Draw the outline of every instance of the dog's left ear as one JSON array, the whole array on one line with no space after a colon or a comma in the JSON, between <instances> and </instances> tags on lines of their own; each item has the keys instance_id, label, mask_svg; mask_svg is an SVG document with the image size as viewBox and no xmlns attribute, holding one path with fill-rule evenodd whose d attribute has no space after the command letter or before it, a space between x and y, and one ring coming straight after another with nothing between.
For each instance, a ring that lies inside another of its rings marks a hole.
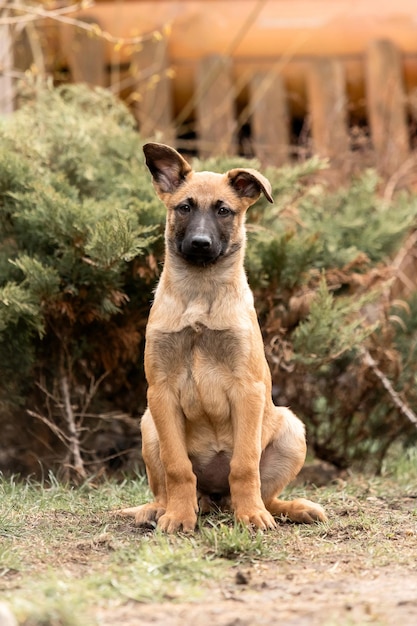
<instances>
[{"instance_id":1,"label":"dog's left ear","mask_svg":"<svg viewBox=\"0 0 417 626\"><path fill-rule=\"evenodd\" d=\"M185 180L192 170L190 166L184 158L174 149L166 145L158 143L146 143L143 147L146 163L152 175L154 186L159 194L173 193Z\"/></svg>"},{"instance_id":2,"label":"dog's left ear","mask_svg":"<svg viewBox=\"0 0 417 626\"><path fill-rule=\"evenodd\" d=\"M252 204L258 199L261 193L263 193L269 202L273 203L271 183L265 177L256 170L248 168L242 169L237 168L229 171L227 174L230 184L238 195L238 196L250 199Z\"/></svg>"}]
</instances>

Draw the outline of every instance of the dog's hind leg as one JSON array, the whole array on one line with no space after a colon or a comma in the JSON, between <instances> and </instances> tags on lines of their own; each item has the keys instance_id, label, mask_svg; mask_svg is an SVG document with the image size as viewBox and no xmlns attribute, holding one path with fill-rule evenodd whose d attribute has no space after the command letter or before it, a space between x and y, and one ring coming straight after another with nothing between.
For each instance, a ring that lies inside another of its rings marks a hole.
<instances>
[{"instance_id":1,"label":"dog's hind leg","mask_svg":"<svg viewBox=\"0 0 417 626\"><path fill-rule=\"evenodd\" d=\"M141 426L142 434L142 453L146 468L149 484L156 500L136 507L126 508L119 512L123 515L135 517L136 524L145 524L153 521L157 521L166 511L167 497L165 483L165 475L160 456L158 435L150 412L148 408L142 418Z\"/></svg>"},{"instance_id":2,"label":"dog's hind leg","mask_svg":"<svg viewBox=\"0 0 417 626\"><path fill-rule=\"evenodd\" d=\"M302 498L289 501L279 500L277 497L287 485L297 475L304 463L306 451L305 435L303 423L288 409L284 407L274 407L277 412L279 426L275 437L263 452L260 463L261 489L262 496L266 509L274 516L285 516L294 522L307 523L318 521L326 521L327 517L323 508L319 505L309 500Z\"/></svg>"}]
</instances>

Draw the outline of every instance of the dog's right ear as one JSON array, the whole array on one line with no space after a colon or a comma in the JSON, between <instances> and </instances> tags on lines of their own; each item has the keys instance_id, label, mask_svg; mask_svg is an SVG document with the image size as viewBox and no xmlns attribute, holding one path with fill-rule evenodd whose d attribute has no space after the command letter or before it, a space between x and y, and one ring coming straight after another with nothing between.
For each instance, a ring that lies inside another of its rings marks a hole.
<instances>
[{"instance_id":1,"label":"dog's right ear","mask_svg":"<svg viewBox=\"0 0 417 626\"><path fill-rule=\"evenodd\" d=\"M174 149L166 145L157 143L146 143L143 147L147 166L152 174L153 182L156 190L159 195L170 194L174 192L185 180L192 171L191 167L183 157Z\"/></svg>"}]
</instances>

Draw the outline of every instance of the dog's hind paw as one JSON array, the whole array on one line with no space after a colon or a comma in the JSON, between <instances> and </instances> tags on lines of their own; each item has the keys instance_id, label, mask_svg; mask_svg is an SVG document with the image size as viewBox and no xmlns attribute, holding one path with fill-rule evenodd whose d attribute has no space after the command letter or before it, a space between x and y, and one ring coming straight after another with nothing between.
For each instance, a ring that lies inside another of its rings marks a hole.
<instances>
[{"instance_id":1,"label":"dog's hind paw","mask_svg":"<svg viewBox=\"0 0 417 626\"><path fill-rule=\"evenodd\" d=\"M135 523L139 525L144 525L155 521L157 522L161 516L165 514L166 507L162 504L158 502L152 502L140 506L127 508L119 510L117 514L124 516L131 517L135 517Z\"/></svg>"},{"instance_id":2,"label":"dog's hind paw","mask_svg":"<svg viewBox=\"0 0 417 626\"><path fill-rule=\"evenodd\" d=\"M291 501L274 500L267 503L267 508L275 517L280 515L288 517L292 521L302 523L327 522L327 518L326 514L322 506L309 500L303 498L299 498Z\"/></svg>"}]
</instances>

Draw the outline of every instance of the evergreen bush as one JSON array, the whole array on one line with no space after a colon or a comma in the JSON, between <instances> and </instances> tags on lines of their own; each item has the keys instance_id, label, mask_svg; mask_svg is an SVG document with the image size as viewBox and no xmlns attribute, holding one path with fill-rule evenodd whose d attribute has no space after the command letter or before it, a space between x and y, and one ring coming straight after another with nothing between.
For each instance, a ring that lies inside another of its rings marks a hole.
<instances>
[{"instance_id":1,"label":"evergreen bush","mask_svg":"<svg viewBox=\"0 0 417 626\"><path fill-rule=\"evenodd\" d=\"M46 86L32 90L22 108L0 123L0 427L0 467L13 471L36 472L42 467L60 467L68 474L84 476L97 469L139 462L139 416L146 403L142 359L144 333L152 295L163 258L164 207L156 197L142 155L142 143L127 108L105 91L69 86L55 89ZM416 317L405 311L391 318L388 282L390 258L416 223L417 198L403 192L389 203L378 197L378 177L370 170L342 189L331 193L320 180L321 161L314 159L295 166L268 170L276 203L271 207L261 200L248 215L247 271L255 296L273 374L275 402L292 406L306 422L311 447L320 457L345 467L361 459L378 466L392 440L400 438L409 444L415 440L416 429L402 414L362 356L372 352L380 368L412 410L417 410L415 353L417 336ZM194 163L196 168L222 171L241 165L259 167L236 157ZM414 301L406 305L414 311Z\"/></svg>"},{"instance_id":2,"label":"evergreen bush","mask_svg":"<svg viewBox=\"0 0 417 626\"><path fill-rule=\"evenodd\" d=\"M0 163L0 355L2 370L0 385L1 419L8 424L9 436L2 443L21 457L22 426L28 434L27 446L48 465L58 461L85 473L85 463L94 461L99 417L117 411L120 417L118 428L122 439L126 429L124 419L143 408L143 376L139 364L146 317L158 268L153 253L162 254L161 236L164 212L152 189L143 163L141 143L130 114L123 105L103 90L66 88L37 90L27 104L1 124ZM117 433L110 433L106 454L111 456L118 451ZM126 389L130 384L140 389L135 401L131 401ZM18 422L17 433L9 424Z\"/></svg>"}]
</instances>

